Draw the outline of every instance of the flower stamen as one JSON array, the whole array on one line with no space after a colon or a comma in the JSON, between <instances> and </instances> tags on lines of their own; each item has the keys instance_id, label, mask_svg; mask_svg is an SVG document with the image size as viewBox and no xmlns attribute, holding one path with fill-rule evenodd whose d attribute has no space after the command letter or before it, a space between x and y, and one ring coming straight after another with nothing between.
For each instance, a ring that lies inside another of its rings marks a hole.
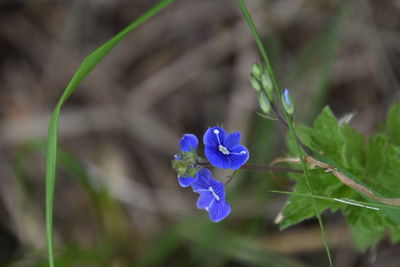
<instances>
[{"instance_id":1,"label":"flower stamen","mask_svg":"<svg viewBox=\"0 0 400 267\"><path fill-rule=\"evenodd\" d=\"M211 186L207 189L212 193L212 194L217 201L221 200L220 199L219 197L215 192Z\"/></svg>"},{"instance_id":2,"label":"flower stamen","mask_svg":"<svg viewBox=\"0 0 400 267\"><path fill-rule=\"evenodd\" d=\"M218 143L221 147L221 141L220 143L219 135L220 131L218 129L214 129L213 132L216 136L218 141Z\"/></svg>"},{"instance_id":3,"label":"flower stamen","mask_svg":"<svg viewBox=\"0 0 400 267\"><path fill-rule=\"evenodd\" d=\"M229 155L230 153L228 149L224 146L223 145L219 145L218 150L219 148L219 151L223 153L225 155Z\"/></svg>"},{"instance_id":4,"label":"flower stamen","mask_svg":"<svg viewBox=\"0 0 400 267\"><path fill-rule=\"evenodd\" d=\"M231 152L230 151L231 154L236 155L243 155L247 153L244 149L243 151L237 152L239 153Z\"/></svg>"}]
</instances>

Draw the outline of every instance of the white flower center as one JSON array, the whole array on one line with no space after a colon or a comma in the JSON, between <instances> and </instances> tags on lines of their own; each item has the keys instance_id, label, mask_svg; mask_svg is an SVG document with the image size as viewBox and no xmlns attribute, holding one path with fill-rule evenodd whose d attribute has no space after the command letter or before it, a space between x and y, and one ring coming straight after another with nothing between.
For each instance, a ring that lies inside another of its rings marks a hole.
<instances>
[{"instance_id":1,"label":"white flower center","mask_svg":"<svg viewBox=\"0 0 400 267\"><path fill-rule=\"evenodd\" d=\"M218 147L220 152L221 152L225 155L229 155L230 153L228 149L224 146L223 145L219 145Z\"/></svg>"},{"instance_id":2,"label":"white flower center","mask_svg":"<svg viewBox=\"0 0 400 267\"><path fill-rule=\"evenodd\" d=\"M217 201L221 200L220 199L219 197L215 192L211 186L207 189L212 193L212 194Z\"/></svg>"}]
</instances>

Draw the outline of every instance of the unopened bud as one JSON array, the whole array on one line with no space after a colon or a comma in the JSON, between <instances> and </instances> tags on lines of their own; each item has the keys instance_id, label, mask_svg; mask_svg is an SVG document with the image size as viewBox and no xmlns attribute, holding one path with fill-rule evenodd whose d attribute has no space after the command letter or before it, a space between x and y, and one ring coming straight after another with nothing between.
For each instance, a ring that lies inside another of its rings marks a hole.
<instances>
[{"instance_id":1,"label":"unopened bud","mask_svg":"<svg viewBox=\"0 0 400 267\"><path fill-rule=\"evenodd\" d=\"M265 92L260 92L258 98L260 106L264 113L268 114L271 110L271 104Z\"/></svg>"},{"instance_id":2,"label":"unopened bud","mask_svg":"<svg viewBox=\"0 0 400 267\"><path fill-rule=\"evenodd\" d=\"M293 100L291 94L290 94L288 89L285 89L283 94L281 98L282 104L284 108L284 109L289 115L293 115L294 114L295 106L293 102Z\"/></svg>"},{"instance_id":3,"label":"unopened bud","mask_svg":"<svg viewBox=\"0 0 400 267\"><path fill-rule=\"evenodd\" d=\"M264 73L261 77L261 79L262 85L267 94L268 97L271 102L273 102L274 101L273 86L272 82L268 74L266 73Z\"/></svg>"},{"instance_id":4,"label":"unopened bud","mask_svg":"<svg viewBox=\"0 0 400 267\"><path fill-rule=\"evenodd\" d=\"M272 89L273 85L272 86L272 82L268 74L266 73L264 73L261 77L262 84L264 89Z\"/></svg>"},{"instance_id":5,"label":"unopened bud","mask_svg":"<svg viewBox=\"0 0 400 267\"><path fill-rule=\"evenodd\" d=\"M256 91L260 91L261 89L261 85L257 78L252 74L250 74L249 78L251 83L253 87Z\"/></svg>"},{"instance_id":6,"label":"unopened bud","mask_svg":"<svg viewBox=\"0 0 400 267\"><path fill-rule=\"evenodd\" d=\"M194 167L190 167L186 170L185 177L195 177L198 171L198 169Z\"/></svg>"},{"instance_id":7,"label":"unopened bud","mask_svg":"<svg viewBox=\"0 0 400 267\"><path fill-rule=\"evenodd\" d=\"M252 73L254 76L258 78L259 77L260 77L263 72L263 69L261 64L259 63L255 63L257 64L253 64L252 69Z\"/></svg>"}]
</instances>

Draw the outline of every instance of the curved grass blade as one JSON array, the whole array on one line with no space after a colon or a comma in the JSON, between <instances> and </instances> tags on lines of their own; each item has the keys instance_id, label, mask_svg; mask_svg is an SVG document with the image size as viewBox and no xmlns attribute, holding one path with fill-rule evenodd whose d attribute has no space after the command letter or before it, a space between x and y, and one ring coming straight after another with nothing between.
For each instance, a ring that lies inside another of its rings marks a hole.
<instances>
[{"instance_id":1,"label":"curved grass blade","mask_svg":"<svg viewBox=\"0 0 400 267\"><path fill-rule=\"evenodd\" d=\"M85 58L85 59L79 67L68 84L52 113L49 124L48 133L47 155L46 166L46 229L49 267L54 267L53 240L53 206L55 182L57 147L57 141L59 117L62 106L79 85L105 56L127 36L127 34L138 26L170 4L174 0L163 0L142 15L120 32Z\"/></svg>"},{"instance_id":2,"label":"curved grass blade","mask_svg":"<svg viewBox=\"0 0 400 267\"><path fill-rule=\"evenodd\" d=\"M266 69L273 84L274 91L278 98L281 99L282 93L268 56L268 55L259 35L252 18L244 1L245 0L237 0L243 15L250 29L265 63ZM309 190L312 195L314 191L310 182L308 169L303 159L305 154L300 145L296 137L297 137L294 127L293 122L289 116L286 112L284 112L285 118L288 124L289 130L293 136L296 141L297 151L298 149L298 155L302 162L303 169ZM315 211L315 215L317 218L319 223L324 244L326 252L329 262L330 266L333 266L332 259L324 226L322 218L317 204L313 197L313 204Z\"/></svg>"}]
</instances>

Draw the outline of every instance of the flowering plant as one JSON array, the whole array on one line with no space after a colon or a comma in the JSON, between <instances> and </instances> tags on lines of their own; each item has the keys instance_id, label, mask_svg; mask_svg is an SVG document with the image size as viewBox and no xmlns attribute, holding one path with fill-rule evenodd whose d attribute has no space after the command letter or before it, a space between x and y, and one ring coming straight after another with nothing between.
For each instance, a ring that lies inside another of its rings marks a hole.
<instances>
[{"instance_id":1,"label":"flowering plant","mask_svg":"<svg viewBox=\"0 0 400 267\"><path fill-rule=\"evenodd\" d=\"M178 182L183 187L191 187L194 192L199 194L197 208L206 210L211 221L218 222L228 217L231 212L231 205L226 201L225 184L213 178L211 172L207 167L214 167L234 170L247 169L291 172L290 176L297 181L294 192L284 192L292 195L275 220L283 229L315 215L322 222L320 213L327 208L334 210L340 209L347 218L357 245L361 250L373 244L383 237L386 230L390 229L393 242L400 240L400 211L397 207L400 203L396 189L399 182L393 179L393 174L400 172L400 159L398 158L400 139L398 119L400 115L400 104L395 105L389 113L386 125L381 133L369 140L366 147L364 138L344 122L338 122L329 108L325 108L314 122L313 128L295 127L294 121L295 105L293 98L288 89L276 90L264 66L255 64L250 75L250 81L257 93L262 117L281 121L289 130L289 152L292 157L276 159L273 163L302 164L304 169L281 168L270 166L256 166L247 163L250 154L247 148L240 144L241 133L237 132L228 133L220 126L209 127L203 137L205 159L198 155L198 138L193 134L184 134L180 141L181 152L174 157L172 164L178 175ZM365 233L376 238L365 239ZM366 220L374 221L372 224L365 224ZM314 210L318 202L318 213ZM373 190L367 183L374 184ZM325 200L335 201L334 205ZM384 186L390 182L392 187ZM386 167L375 169L381 165ZM322 174L318 169L323 169Z\"/></svg>"},{"instance_id":2,"label":"flowering plant","mask_svg":"<svg viewBox=\"0 0 400 267\"><path fill-rule=\"evenodd\" d=\"M205 167L208 164L216 167L235 170L239 168L249 160L249 153L246 147L240 144L240 132L234 132L228 135L222 127L216 126L208 129L204 135L203 141L205 146L205 155L208 162L197 155L198 139L194 134L184 134L180 141L180 146L181 152L175 155L171 164L178 174L178 182L183 187L187 187L191 186L194 192L200 194L197 204L197 208L206 210L209 214L211 221L218 222L227 217L231 213L231 208L225 199L225 185L213 178L210 170Z\"/></svg>"}]
</instances>

